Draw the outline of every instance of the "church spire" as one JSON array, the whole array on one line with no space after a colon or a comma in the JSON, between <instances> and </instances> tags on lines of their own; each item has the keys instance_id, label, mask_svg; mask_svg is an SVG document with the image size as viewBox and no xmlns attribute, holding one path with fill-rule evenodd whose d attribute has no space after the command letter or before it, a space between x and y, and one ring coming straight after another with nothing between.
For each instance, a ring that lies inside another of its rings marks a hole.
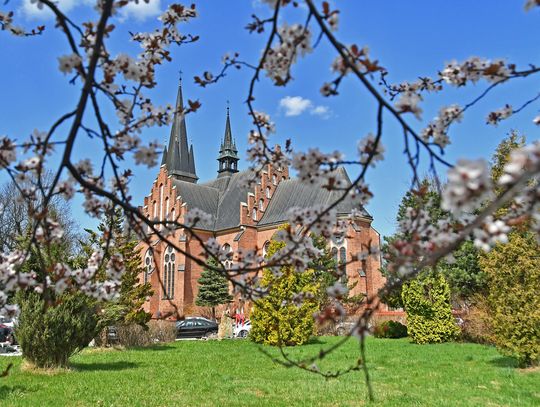
<instances>
[{"instance_id":1,"label":"church spire","mask_svg":"<svg viewBox=\"0 0 540 407\"><path fill-rule=\"evenodd\" d=\"M168 174L185 181L196 183L198 179L196 174L193 151L193 147L189 148L188 144L185 117L183 110L182 84L180 79L174 115L168 146L164 151L163 162L166 166Z\"/></svg>"},{"instance_id":2,"label":"church spire","mask_svg":"<svg viewBox=\"0 0 540 407\"><path fill-rule=\"evenodd\" d=\"M237 164L239 160L238 155L238 151L232 135L230 120L229 106L227 106L227 112L225 130L225 134L221 146L218 158L219 166L218 173L218 177L227 176L231 175L234 173L238 172Z\"/></svg>"}]
</instances>

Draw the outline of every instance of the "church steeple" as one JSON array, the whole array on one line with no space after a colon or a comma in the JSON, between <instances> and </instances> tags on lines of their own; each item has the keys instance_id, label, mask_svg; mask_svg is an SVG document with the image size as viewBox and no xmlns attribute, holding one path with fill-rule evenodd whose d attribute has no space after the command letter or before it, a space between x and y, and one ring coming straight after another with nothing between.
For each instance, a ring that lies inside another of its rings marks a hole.
<instances>
[{"instance_id":1,"label":"church steeple","mask_svg":"<svg viewBox=\"0 0 540 407\"><path fill-rule=\"evenodd\" d=\"M218 158L219 166L218 173L218 177L229 176L239 171L237 165L239 160L238 153L235 142L232 136L230 121L229 107L227 105L227 113L226 120L225 133L224 138L222 142Z\"/></svg>"},{"instance_id":2,"label":"church steeple","mask_svg":"<svg viewBox=\"0 0 540 407\"><path fill-rule=\"evenodd\" d=\"M193 146L188 147L187 133L185 119L183 112L183 106L182 85L180 80L178 91L174 116L168 145L165 149L161 165L165 164L169 175L173 176L184 181L196 183L198 179L196 174L193 150Z\"/></svg>"}]
</instances>

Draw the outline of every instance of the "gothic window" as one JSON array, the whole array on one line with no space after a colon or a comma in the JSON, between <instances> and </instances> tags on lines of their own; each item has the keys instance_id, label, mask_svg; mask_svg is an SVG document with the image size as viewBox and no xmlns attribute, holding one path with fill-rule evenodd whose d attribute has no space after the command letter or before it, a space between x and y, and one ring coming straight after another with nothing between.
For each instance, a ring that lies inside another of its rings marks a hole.
<instances>
[{"instance_id":1,"label":"gothic window","mask_svg":"<svg viewBox=\"0 0 540 407\"><path fill-rule=\"evenodd\" d=\"M277 179L276 175L272 175L272 181L273 185L277 185Z\"/></svg>"},{"instance_id":2,"label":"gothic window","mask_svg":"<svg viewBox=\"0 0 540 407\"><path fill-rule=\"evenodd\" d=\"M160 186L160 198L159 202L160 206L160 211L159 220L162 221L163 221L163 198L164 188L162 183Z\"/></svg>"},{"instance_id":3,"label":"gothic window","mask_svg":"<svg viewBox=\"0 0 540 407\"><path fill-rule=\"evenodd\" d=\"M264 257L266 257L267 256L270 245L270 241L266 241L263 246L263 248L262 252Z\"/></svg>"},{"instance_id":4,"label":"gothic window","mask_svg":"<svg viewBox=\"0 0 540 407\"><path fill-rule=\"evenodd\" d=\"M164 292L163 299L174 299L175 267L175 252L173 246L168 246L164 256L163 282Z\"/></svg>"},{"instance_id":5,"label":"gothic window","mask_svg":"<svg viewBox=\"0 0 540 407\"><path fill-rule=\"evenodd\" d=\"M336 247L332 247L331 251L336 267L337 267L339 261L338 256L338 249Z\"/></svg>"},{"instance_id":6,"label":"gothic window","mask_svg":"<svg viewBox=\"0 0 540 407\"><path fill-rule=\"evenodd\" d=\"M252 217L254 221L257 221L257 209L255 208L253 208L252 213Z\"/></svg>"},{"instance_id":7,"label":"gothic window","mask_svg":"<svg viewBox=\"0 0 540 407\"><path fill-rule=\"evenodd\" d=\"M265 200L261 199L259 201L259 210L261 210L262 211L264 207L264 201Z\"/></svg>"},{"instance_id":8,"label":"gothic window","mask_svg":"<svg viewBox=\"0 0 540 407\"><path fill-rule=\"evenodd\" d=\"M169 200L168 196L165 200L165 218L168 219L169 211Z\"/></svg>"},{"instance_id":9,"label":"gothic window","mask_svg":"<svg viewBox=\"0 0 540 407\"><path fill-rule=\"evenodd\" d=\"M271 196L271 189L272 188L268 187L266 189L266 197L269 199Z\"/></svg>"},{"instance_id":10,"label":"gothic window","mask_svg":"<svg viewBox=\"0 0 540 407\"><path fill-rule=\"evenodd\" d=\"M144 272L144 281L145 285L149 280L150 276L154 269L154 263L153 259L152 252L149 248L145 254L144 267L145 271Z\"/></svg>"},{"instance_id":11,"label":"gothic window","mask_svg":"<svg viewBox=\"0 0 540 407\"><path fill-rule=\"evenodd\" d=\"M231 246L227 243L222 246L222 248L223 252L229 254L227 257L227 258L228 259L223 262L226 269L229 270L232 268L233 263L232 258L232 253L231 255L232 250Z\"/></svg>"},{"instance_id":12,"label":"gothic window","mask_svg":"<svg viewBox=\"0 0 540 407\"><path fill-rule=\"evenodd\" d=\"M341 273L342 273L341 278L341 282L344 284L348 283L347 282L347 273L346 275L347 267L347 258L346 251L345 247L341 247L339 250L339 265Z\"/></svg>"}]
</instances>

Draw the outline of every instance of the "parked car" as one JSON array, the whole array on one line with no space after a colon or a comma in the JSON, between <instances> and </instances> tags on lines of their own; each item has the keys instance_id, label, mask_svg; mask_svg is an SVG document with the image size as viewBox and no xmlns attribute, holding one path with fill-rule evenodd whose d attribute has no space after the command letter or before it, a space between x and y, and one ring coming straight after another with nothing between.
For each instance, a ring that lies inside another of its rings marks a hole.
<instances>
[{"instance_id":1,"label":"parked car","mask_svg":"<svg viewBox=\"0 0 540 407\"><path fill-rule=\"evenodd\" d=\"M234 333L234 337L239 338L246 338L248 335L251 329L251 321L246 319L243 323L239 323L235 325L233 333Z\"/></svg>"},{"instance_id":2,"label":"parked car","mask_svg":"<svg viewBox=\"0 0 540 407\"><path fill-rule=\"evenodd\" d=\"M177 339L190 338L201 338L206 337L212 334L217 334L218 330L218 324L214 321L201 317L189 317L185 319L176 323Z\"/></svg>"},{"instance_id":3,"label":"parked car","mask_svg":"<svg viewBox=\"0 0 540 407\"><path fill-rule=\"evenodd\" d=\"M15 338L14 336L13 327L5 324L0 324L0 342L3 343L5 342L11 344L16 344Z\"/></svg>"}]
</instances>

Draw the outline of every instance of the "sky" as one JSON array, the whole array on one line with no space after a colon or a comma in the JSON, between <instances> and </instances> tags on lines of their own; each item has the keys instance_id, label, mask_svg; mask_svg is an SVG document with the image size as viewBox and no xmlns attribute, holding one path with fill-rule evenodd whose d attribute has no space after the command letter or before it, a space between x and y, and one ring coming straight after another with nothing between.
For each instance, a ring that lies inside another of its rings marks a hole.
<instances>
[{"instance_id":1,"label":"sky","mask_svg":"<svg viewBox=\"0 0 540 407\"><path fill-rule=\"evenodd\" d=\"M330 5L340 10L340 27L336 35L343 43L369 47L371 56L389 71L388 81L395 83L423 76L435 77L444 64L454 59L460 61L472 56L503 58L519 67L540 63L540 9L525 13L524 0L388 1L333 1ZM232 131L240 151L240 169L248 167L245 157L247 137L251 124L245 103L251 72L244 69L232 72L217 84L203 89L193 82L193 77L209 70L216 72L221 68L221 58L225 53L238 51L244 60L255 64L267 39L264 35L248 33L245 28L254 13L262 18L270 16L270 9L260 0L207 0L196 2L199 18L180 26L181 32L200 35L199 42L171 48L172 62L159 68L157 74L158 87L146 93L158 104L174 103L179 76L182 70L184 99L200 100L202 107L198 112L187 117L188 136L194 147L197 172L201 182L216 177L219 144L224 132L227 100L230 104ZM270 142L282 144L290 137L297 152L317 147L326 152L337 150L344 152L347 158L354 159L358 140L375 129L375 101L354 78L345 78L338 97L324 98L319 91L321 84L334 78L330 66L336 54L324 39L313 53L299 60L292 72L294 80L285 87L276 88L265 76L257 85L255 107L271 115L277 130ZM67 45L48 14L38 10L29 0L19 1L10 0L6 5L1 1L0 11L14 10L16 22L25 26L46 25L45 33L40 37L15 38L0 31L0 134L23 139L35 129L46 130L59 116L72 109L77 99L80 84L68 84L69 78L59 71L57 57L68 53ZM513 129L525 134L529 141L538 140L540 128L531 122L540 110L540 102L532 103L519 114L494 127L485 125L486 114L509 103L517 107L540 92L539 77L518 80L493 91L488 98L477 104L451 132L452 143L446 150L445 158L452 163L461 158L489 158L502 138ZM409 186L411 174L403 154L403 141L400 129L390 115L385 115L383 135L386 159L368 172L367 181L375 196L367 207L374 219L373 226L383 235L392 234L395 229L395 216L401 198ZM129 41L129 31L152 31L157 25L157 17L171 2L151 0L149 4L132 5L113 19L116 29L108 45L112 53L138 53L137 45ZM434 117L442 106L456 103L463 105L481 93L488 85L479 83L469 88L452 89L425 98L422 119L406 118L419 131ZM129 158L124 165L131 168L135 175L131 185L134 203L140 204L149 192L159 168L135 167ZM60 6L77 22L96 17L89 0L59 0ZM81 138L76 147L76 156L85 157L98 155L94 141ZM144 132L143 139L165 142L169 135L169 128L154 128ZM292 23L305 21L305 9L288 9L281 21ZM84 227L96 226L75 202L72 213ZM359 171L352 167L349 171L353 177Z\"/></svg>"}]
</instances>

